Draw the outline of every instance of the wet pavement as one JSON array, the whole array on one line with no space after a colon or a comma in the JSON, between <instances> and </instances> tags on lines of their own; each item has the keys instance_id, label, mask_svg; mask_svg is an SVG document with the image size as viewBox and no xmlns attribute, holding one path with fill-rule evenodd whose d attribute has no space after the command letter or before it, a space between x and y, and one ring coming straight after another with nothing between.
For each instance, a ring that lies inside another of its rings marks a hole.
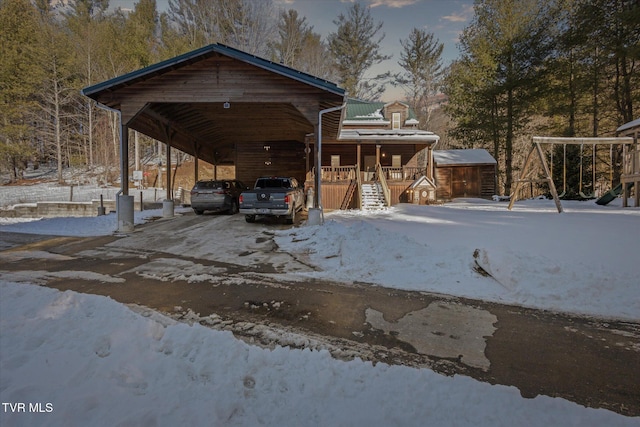
<instances>
[{"instance_id":1,"label":"wet pavement","mask_svg":"<svg viewBox=\"0 0 640 427\"><path fill-rule=\"evenodd\" d=\"M187 214L168 220L163 219L140 226L130 235L89 238L39 236L0 232L0 277L7 280L35 283L60 289L108 296L134 308L149 307L183 321L200 323L215 329L229 330L247 342L269 347L279 345L297 348L328 349L337 359L353 358L432 369L445 375L466 375L486 382L517 387L525 398L543 395L563 398L589 407L604 408L629 416L640 416L640 324L581 317L420 292L408 292L360 283L339 283L302 279L283 273L313 269L290 254L279 252L272 238L274 228L288 227L271 221L246 225L241 217ZM189 247L200 243L189 240L180 230L212 233L210 254L190 257ZM167 248L182 244L185 249L182 253L168 252ZM216 226L225 231L214 237Z\"/></svg>"}]
</instances>

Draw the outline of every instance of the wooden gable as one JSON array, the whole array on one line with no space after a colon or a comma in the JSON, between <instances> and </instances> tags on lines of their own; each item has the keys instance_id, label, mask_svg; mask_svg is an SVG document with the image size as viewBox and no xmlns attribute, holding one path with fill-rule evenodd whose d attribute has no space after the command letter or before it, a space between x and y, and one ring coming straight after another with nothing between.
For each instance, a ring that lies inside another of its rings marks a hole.
<instances>
[{"instance_id":1,"label":"wooden gable","mask_svg":"<svg viewBox=\"0 0 640 427\"><path fill-rule=\"evenodd\" d=\"M83 93L103 105L121 111L123 123L131 128L213 164L235 162L236 144L287 141L305 142L305 135L314 133L319 111L341 105L344 101L344 91L331 83L226 46L215 44L85 89ZM341 111L336 111L323 116L323 135L337 137L341 119Z\"/></svg>"}]
</instances>

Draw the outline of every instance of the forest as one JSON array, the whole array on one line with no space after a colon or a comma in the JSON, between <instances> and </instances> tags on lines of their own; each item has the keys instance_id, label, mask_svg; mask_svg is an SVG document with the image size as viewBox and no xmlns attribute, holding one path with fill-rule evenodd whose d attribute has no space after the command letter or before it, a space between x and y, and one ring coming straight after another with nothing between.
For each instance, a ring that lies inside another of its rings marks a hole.
<instances>
[{"instance_id":1,"label":"forest","mask_svg":"<svg viewBox=\"0 0 640 427\"><path fill-rule=\"evenodd\" d=\"M54 165L62 182L62 169L72 167L105 169L105 182L116 178L119 154L118 115L98 108L80 93L81 89L212 43L222 43L336 83L352 98L378 100L387 85L399 86L420 120L420 126L443 137L439 148L485 148L498 160L498 187L501 194L510 194L534 135L579 137L614 136L616 127L636 119L640 95L640 0L474 0L474 17L459 37L459 57L446 67L441 59L443 44L423 27L410 29L399 50L400 74L367 75L372 66L388 59L379 50L384 34L384 22L375 22L365 1L353 3L335 16L335 31L322 38L296 10L280 8L271 0L169 0L168 10L159 11L155 0L138 0L132 10L110 9L108 0L0 0L0 173L4 183L20 181L24 169L42 164ZM598 180L613 184L620 177L620 147L590 152L574 147L554 147L554 176L564 167L570 196L583 186L592 192ZM140 134L140 143L149 154L155 152L159 144ZM444 107L436 109L435 98L445 98Z\"/></svg>"}]
</instances>

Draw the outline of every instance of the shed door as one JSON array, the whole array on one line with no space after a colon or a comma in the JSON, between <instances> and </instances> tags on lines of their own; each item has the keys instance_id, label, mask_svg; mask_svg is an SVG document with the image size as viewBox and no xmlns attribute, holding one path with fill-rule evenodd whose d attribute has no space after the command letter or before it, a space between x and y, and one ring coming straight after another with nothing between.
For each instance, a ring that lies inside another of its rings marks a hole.
<instances>
[{"instance_id":1,"label":"shed door","mask_svg":"<svg viewBox=\"0 0 640 427\"><path fill-rule=\"evenodd\" d=\"M480 186L478 168L474 167L454 167L452 171L452 191L451 198L462 197L480 197Z\"/></svg>"}]
</instances>

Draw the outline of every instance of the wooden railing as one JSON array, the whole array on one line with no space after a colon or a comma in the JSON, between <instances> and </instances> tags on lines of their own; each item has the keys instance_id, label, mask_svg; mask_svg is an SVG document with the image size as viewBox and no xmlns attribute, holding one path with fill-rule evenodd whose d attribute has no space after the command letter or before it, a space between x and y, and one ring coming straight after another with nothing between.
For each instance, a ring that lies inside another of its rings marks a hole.
<instances>
[{"instance_id":1,"label":"wooden railing","mask_svg":"<svg viewBox=\"0 0 640 427\"><path fill-rule=\"evenodd\" d=\"M391 192L388 185L386 177L381 165L378 163L376 166L376 175L382 187L383 192L385 199L385 204L387 207L390 206L391 196Z\"/></svg>"},{"instance_id":2,"label":"wooden railing","mask_svg":"<svg viewBox=\"0 0 640 427\"><path fill-rule=\"evenodd\" d=\"M356 174L357 190L358 196L357 201L358 199L357 209L361 209L362 205L362 177L360 172L360 165L356 163L355 172L356 170Z\"/></svg>"},{"instance_id":3,"label":"wooden railing","mask_svg":"<svg viewBox=\"0 0 640 427\"><path fill-rule=\"evenodd\" d=\"M385 166L381 167L382 173L388 181L413 181L426 173L423 168L413 167L391 167Z\"/></svg>"},{"instance_id":4,"label":"wooden railing","mask_svg":"<svg viewBox=\"0 0 640 427\"><path fill-rule=\"evenodd\" d=\"M338 166L340 167L323 166L321 169L321 180L325 182L333 182L348 181L356 179L356 166Z\"/></svg>"}]
</instances>

